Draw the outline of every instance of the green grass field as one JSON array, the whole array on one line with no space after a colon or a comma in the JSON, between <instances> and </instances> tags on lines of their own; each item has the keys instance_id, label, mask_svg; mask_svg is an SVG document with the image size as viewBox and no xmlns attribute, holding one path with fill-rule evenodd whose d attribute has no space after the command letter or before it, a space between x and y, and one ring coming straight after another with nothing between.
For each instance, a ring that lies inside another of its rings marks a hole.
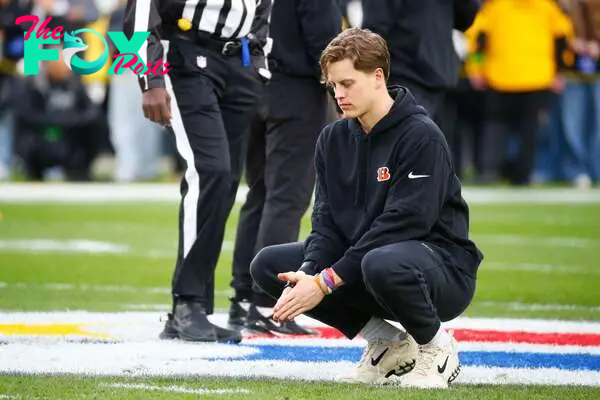
<instances>
[{"instance_id":1,"label":"green grass field","mask_svg":"<svg viewBox=\"0 0 600 400\"><path fill-rule=\"evenodd\" d=\"M82 239L125 245L128 249L121 254L83 254L75 252L47 252L5 248L0 253L0 280L3 284L0 308L6 310L54 310L75 309L113 311L130 309L136 305L165 304L170 302L169 287L177 241L176 204L112 204L100 205L34 204L23 205L5 204L1 206L0 238L4 240L64 240ZM474 316L507 316L572 319L600 319L600 296L597 291L600 269L596 260L600 249L600 204L572 205L477 205L472 205L472 236L486 256L480 271L476 299L467 314ZM217 306L227 308L233 243L238 210L237 206L229 220L223 252L217 270ZM302 235L308 232L309 224L305 217ZM124 291L110 286L128 286Z\"/></svg>"},{"instance_id":2,"label":"green grass field","mask_svg":"<svg viewBox=\"0 0 600 400\"><path fill-rule=\"evenodd\" d=\"M491 386L479 386L457 387L450 391L434 390L422 391L402 390L392 387L374 387L366 389L355 386L329 383L311 384L278 380L246 380L232 379L225 382L221 379L171 378L150 379L146 378L109 378L61 376L51 378L36 376L20 376L16 377L0 376L0 393L21 393L21 398L30 399L69 398L76 399L163 399L167 398L180 399L216 398L223 399L259 399L294 400L316 399L363 400L381 400L395 398L418 400L454 400L477 399L497 400L506 399L546 400L567 399L573 400L596 399L600 396L600 389L584 389L576 387L551 387L504 386L500 388ZM182 387L184 393L172 392ZM218 390L228 390L234 393L223 393ZM145 385L145 390L139 390L140 385ZM126 389L120 385L133 385ZM199 392L190 393L194 389Z\"/></svg>"},{"instance_id":3,"label":"green grass field","mask_svg":"<svg viewBox=\"0 0 600 400\"><path fill-rule=\"evenodd\" d=\"M0 203L0 309L3 314L15 311L88 310L95 311L167 310L170 299L169 288L177 241L177 203L132 203L82 204L38 203L28 204ZM600 202L589 204L483 204L471 204L472 237L484 252L486 258L480 270L475 300L467 312L467 316L540 318L600 321L600 266L597 258L600 254ZM210 388L244 388L251 393L219 394L218 398L272 398L276 399L341 398L385 398L401 395L388 388L349 387L324 383L307 384L295 382L169 378L87 378L71 376L5 376L0 376L0 398L102 398L188 398L181 394L150 390L118 389L105 385L110 382L142 383L155 386L176 385ZM563 398L577 399L600 398L600 389L582 388L517 387L472 386L455 388L451 393L402 391L401 397L420 399L452 398L469 399L533 398L538 399ZM239 204L236 205L228 224L225 242L217 270L217 308L227 310L231 262ZM41 240L62 243L71 240L99 241L116 246L119 252L88 254L75 251L44 251L23 245ZM306 217L301 231L304 238L310 227ZM200 394L186 394L195 398Z\"/></svg>"}]
</instances>

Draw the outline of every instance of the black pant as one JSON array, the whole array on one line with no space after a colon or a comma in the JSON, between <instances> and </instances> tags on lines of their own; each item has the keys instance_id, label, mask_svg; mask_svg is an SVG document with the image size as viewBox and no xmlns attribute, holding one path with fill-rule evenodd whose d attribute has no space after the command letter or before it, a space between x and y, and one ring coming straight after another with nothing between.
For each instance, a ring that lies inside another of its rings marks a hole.
<instances>
[{"instance_id":1,"label":"black pant","mask_svg":"<svg viewBox=\"0 0 600 400\"><path fill-rule=\"evenodd\" d=\"M240 213L233 259L233 274L231 285L235 290L237 299L252 299L258 306L272 306L274 301L255 287L252 295L252 279L249 272L250 264L256 253L264 247L298 240L302 216L306 213L312 196L315 178L314 163L314 154L317 138L326 121L327 105L327 95L324 89L316 80L290 77L275 74L267 87L259 110L252 124L246 163L246 179L249 186L249 193Z\"/></svg>"},{"instance_id":2,"label":"black pant","mask_svg":"<svg viewBox=\"0 0 600 400\"><path fill-rule=\"evenodd\" d=\"M464 271L451 260L446 252L435 246L414 241L386 245L371 251L364 256L361 267L364 281L354 286L342 286L332 294L325 297L321 304L306 314L339 330L350 339L356 336L372 316L399 322L420 345L429 342L438 330L441 322L451 320L463 313L473 298L475 287L475 278ZM299 266L303 259L303 243L291 243L266 248L258 253L251 266L251 274L259 286L275 299L281 295L284 284L277 279L277 273L290 271L291 266Z\"/></svg>"},{"instance_id":3,"label":"black pant","mask_svg":"<svg viewBox=\"0 0 600 400\"><path fill-rule=\"evenodd\" d=\"M17 125L19 129L15 142L15 152L21 159L28 179L35 180L42 180L46 170L52 167L63 167L67 181L91 181L91 166L98 152L99 139L106 128L106 124L104 118L97 118L89 123L75 128L59 128L63 136L57 140L51 140L45 137L48 127L42 126L36 126L19 121Z\"/></svg>"},{"instance_id":4,"label":"black pant","mask_svg":"<svg viewBox=\"0 0 600 400\"><path fill-rule=\"evenodd\" d=\"M481 143L485 126L485 114L486 94L485 92L473 89L467 79L461 79L458 89L455 93L456 97L457 113L456 122L454 128L455 132L455 136L460 138L461 146L461 158L463 162L468 161L473 166L476 175L481 173L484 155L481 149Z\"/></svg>"},{"instance_id":5,"label":"black pant","mask_svg":"<svg viewBox=\"0 0 600 400\"><path fill-rule=\"evenodd\" d=\"M431 118L439 125L440 125L442 117L442 111L446 94L446 90L440 90L427 88L419 84L397 77L392 76L389 81L389 85L400 85L406 87L412 94L415 97L417 104L423 106Z\"/></svg>"},{"instance_id":6,"label":"black pant","mask_svg":"<svg viewBox=\"0 0 600 400\"><path fill-rule=\"evenodd\" d=\"M536 145L540 127L540 114L546 108L550 93L543 91L512 93L492 92L488 92L486 123L482 143L484 156L482 160L482 175L479 179L484 182L494 182L504 176L514 185L523 185L528 183L534 166ZM513 158L509 158L509 146L511 137L516 145L517 155Z\"/></svg>"},{"instance_id":7,"label":"black pant","mask_svg":"<svg viewBox=\"0 0 600 400\"><path fill-rule=\"evenodd\" d=\"M178 255L172 282L173 297L183 296L192 297L204 304L207 314L212 314L214 305L214 272L222 246L226 221L234 203L243 165L248 130L262 87L261 78L253 67L242 68L241 56L224 56L195 42L174 38L170 43L167 59L171 68L166 80L167 88L172 98L172 129L175 133L177 150L187 165L181 184L181 199L179 217L179 236Z\"/></svg>"}]
</instances>

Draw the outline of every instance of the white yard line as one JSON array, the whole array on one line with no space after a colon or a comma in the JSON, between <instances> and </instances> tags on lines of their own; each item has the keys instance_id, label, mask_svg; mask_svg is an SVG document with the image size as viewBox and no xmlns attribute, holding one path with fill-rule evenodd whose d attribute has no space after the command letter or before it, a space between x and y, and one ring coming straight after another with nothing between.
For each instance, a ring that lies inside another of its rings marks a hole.
<instances>
[{"instance_id":1,"label":"white yard line","mask_svg":"<svg viewBox=\"0 0 600 400\"><path fill-rule=\"evenodd\" d=\"M506 245L532 247L560 247L561 249L568 248L600 248L600 240L596 239L584 238L565 236L558 236L546 237L542 236L510 235L484 234L473 234L473 239L478 242L487 243L491 243L497 245Z\"/></svg>"},{"instance_id":2,"label":"white yard line","mask_svg":"<svg viewBox=\"0 0 600 400\"><path fill-rule=\"evenodd\" d=\"M480 352L503 352L526 353L565 354L581 354L600 355L600 347L564 345L559 346L538 344L519 343L463 342L458 342L459 351ZM298 346L329 347L341 348L346 347L364 347L367 342L359 338L351 340L314 339L264 338L258 339L248 339L245 343L249 345L264 345L275 344L283 346Z\"/></svg>"},{"instance_id":3,"label":"white yard line","mask_svg":"<svg viewBox=\"0 0 600 400\"><path fill-rule=\"evenodd\" d=\"M31 183L9 183L0 185L0 201L7 202L32 203L45 202L73 202L77 203L88 202L95 203L118 202L171 202L179 200L179 190L177 184L108 184L101 183L93 184L47 183L40 184Z\"/></svg>"},{"instance_id":4,"label":"white yard line","mask_svg":"<svg viewBox=\"0 0 600 400\"><path fill-rule=\"evenodd\" d=\"M147 251L133 250L130 245L83 239L50 239L31 238L27 239L0 239L0 252L22 252L38 254L50 253L83 254L124 254L136 257L155 259L174 259L176 256L176 245L171 249L151 249ZM232 251L235 244L231 241L224 241L222 247L222 251Z\"/></svg>"},{"instance_id":5,"label":"white yard line","mask_svg":"<svg viewBox=\"0 0 600 400\"><path fill-rule=\"evenodd\" d=\"M130 245L83 239L33 239L0 239L0 252L23 252L37 254L52 253L75 254L114 254L153 259L174 259L176 254L174 249L160 249L155 248L144 251L131 249ZM554 237L535 237L519 235L507 235L480 234L471 236L473 240L480 244L487 244L518 247L533 247L569 249L574 250L600 248L600 240L587 238L552 236ZM494 269L521 270L535 270L572 273L577 272L600 273L600 270L596 270L582 266L559 266L547 264L519 263L514 264L493 262L490 267ZM233 241L225 240L222 245L222 252L233 252L235 245Z\"/></svg>"},{"instance_id":6,"label":"white yard line","mask_svg":"<svg viewBox=\"0 0 600 400\"><path fill-rule=\"evenodd\" d=\"M159 311L170 310L172 306L168 304L124 304L120 307L124 310L131 311Z\"/></svg>"},{"instance_id":7,"label":"white yard line","mask_svg":"<svg viewBox=\"0 0 600 400\"><path fill-rule=\"evenodd\" d=\"M131 389L149 391L160 391L172 393L194 394L201 395L209 395L240 394L250 393L249 390L240 388L228 389L218 389L196 388L192 388L172 385L168 386L158 386L143 384L113 383L108 384L102 384L98 386L103 387L121 389Z\"/></svg>"},{"instance_id":8,"label":"white yard line","mask_svg":"<svg viewBox=\"0 0 600 400\"><path fill-rule=\"evenodd\" d=\"M0 288L31 289L41 289L55 291L94 291L101 292L134 293L159 294L167 294L171 292L168 287L137 287L126 285L102 285L82 284L60 283L44 283L40 284L36 283L20 282L0 282Z\"/></svg>"},{"instance_id":9,"label":"white yard line","mask_svg":"<svg viewBox=\"0 0 600 400\"><path fill-rule=\"evenodd\" d=\"M542 272L547 272L563 274L590 274L595 275L600 274L600 270L594 266L587 267L582 265L563 265L532 263L504 262L486 261L482 264L481 269L507 271L519 271Z\"/></svg>"},{"instance_id":10,"label":"white yard line","mask_svg":"<svg viewBox=\"0 0 600 400\"><path fill-rule=\"evenodd\" d=\"M63 240L53 239L0 239L0 251L5 250L17 251L36 252L44 253L49 252L89 253L108 253L119 254L128 253L130 250L127 245L84 239L67 239Z\"/></svg>"},{"instance_id":11,"label":"white yard line","mask_svg":"<svg viewBox=\"0 0 600 400\"><path fill-rule=\"evenodd\" d=\"M138 326L144 329L148 327L161 326L160 318L161 314L157 312L118 312L114 313L81 311L67 311L63 312L0 312L0 324L17 324L21 323L34 324L81 324L95 326L111 326L120 327L124 324L129 327ZM588 333L600 333L600 322L588 321L574 321L518 318L482 318L461 317L443 324L449 328L476 329L487 329L503 331L513 331L517 326L519 330L526 332ZM151 331L147 336L140 336L138 331L126 331L127 338L131 334L135 338L144 340L149 339L155 340L155 332ZM210 319L219 324L225 324L227 320L227 313L223 312L211 315ZM297 320L301 324L305 324L309 326L324 326L309 317L302 316Z\"/></svg>"},{"instance_id":12,"label":"white yard line","mask_svg":"<svg viewBox=\"0 0 600 400\"><path fill-rule=\"evenodd\" d=\"M0 281L0 289L9 288L34 290L39 289L58 291L86 291L128 293L162 294L171 294L171 289L167 287L138 287L127 285L106 285L84 284L60 283L41 283L43 284L24 282L4 282ZM231 295L232 291L228 290L216 290L214 295L221 296L226 296Z\"/></svg>"},{"instance_id":13,"label":"white yard line","mask_svg":"<svg viewBox=\"0 0 600 400\"><path fill-rule=\"evenodd\" d=\"M483 307L500 307L506 309L517 311L564 311L600 313L600 306L586 306L567 304L544 304L532 303L514 302L492 301L476 301L475 305ZM123 310L134 311L162 311L170 309L171 306L167 304L125 304L121 307ZM215 295L224 297L232 295L232 291L217 291Z\"/></svg>"},{"instance_id":14,"label":"white yard line","mask_svg":"<svg viewBox=\"0 0 600 400\"><path fill-rule=\"evenodd\" d=\"M549 214L546 209L540 209L532 209L528 209L526 214L516 211L508 212L496 211L488 213L480 213L477 217L477 222L493 223L497 225L512 225L522 223L525 219L529 222L538 225L554 226L558 225L567 226L577 225L592 226L597 225L597 222L584 215L579 215L575 217L570 215L560 214Z\"/></svg>"},{"instance_id":15,"label":"white yard line","mask_svg":"<svg viewBox=\"0 0 600 400\"><path fill-rule=\"evenodd\" d=\"M500 307L517 311L569 311L592 312L600 312L600 306L585 306L566 304L540 304L532 303L512 302L490 301L480 301L476 303L479 306L487 306Z\"/></svg>"},{"instance_id":16,"label":"white yard line","mask_svg":"<svg viewBox=\"0 0 600 400\"><path fill-rule=\"evenodd\" d=\"M88 202L95 203L118 202L176 202L179 198L179 185L175 183L165 184L107 184L101 183L85 184L51 183L38 184L34 183L6 183L0 185L0 202L36 203L41 202L73 202L77 203ZM600 203L600 190L579 191L572 189L513 189L507 188L497 189L470 187L465 187L464 192L465 198L472 204L503 204L514 203L549 204ZM237 193L236 202L244 202L248 190L247 186L242 185Z\"/></svg>"}]
</instances>

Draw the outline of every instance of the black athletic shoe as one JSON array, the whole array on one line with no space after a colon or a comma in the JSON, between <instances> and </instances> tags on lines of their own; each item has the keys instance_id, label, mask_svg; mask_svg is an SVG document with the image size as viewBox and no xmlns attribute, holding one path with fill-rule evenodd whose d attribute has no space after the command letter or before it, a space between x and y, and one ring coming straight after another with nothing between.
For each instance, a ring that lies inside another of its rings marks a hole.
<instances>
[{"instance_id":1,"label":"black athletic shoe","mask_svg":"<svg viewBox=\"0 0 600 400\"><path fill-rule=\"evenodd\" d=\"M262 315L257 309L255 305L252 305L249 310L245 326L246 329L257 332L268 333L275 333L291 335L308 334L312 334L313 332L299 326L293 321L286 321L282 323L273 320L272 315L268 317Z\"/></svg>"},{"instance_id":2,"label":"black athletic shoe","mask_svg":"<svg viewBox=\"0 0 600 400\"><path fill-rule=\"evenodd\" d=\"M289 334L296 335L312 335L316 334L316 332L307 328L303 327L299 325L293 320L291 321L286 321L282 323L281 324L283 329L288 330Z\"/></svg>"},{"instance_id":3,"label":"black athletic shoe","mask_svg":"<svg viewBox=\"0 0 600 400\"><path fill-rule=\"evenodd\" d=\"M176 305L173 320L173 326L177 333L179 338L186 341L203 342L236 343L240 343L242 339L241 332L222 328L210 322L201 303L190 301L183 301L179 300Z\"/></svg>"},{"instance_id":4,"label":"black athletic shoe","mask_svg":"<svg viewBox=\"0 0 600 400\"><path fill-rule=\"evenodd\" d=\"M168 319L166 320L164 328L162 332L160 333L159 338L163 340L176 339L178 338L178 334L173 325L173 314L169 313L168 314Z\"/></svg>"},{"instance_id":5,"label":"black athletic shoe","mask_svg":"<svg viewBox=\"0 0 600 400\"><path fill-rule=\"evenodd\" d=\"M228 325L235 327L243 327L246 321L246 318L248 313L247 309L249 308L250 304L247 300L237 300L234 298L229 298L230 302L231 302L229 310ZM247 304L246 308L243 307Z\"/></svg>"}]
</instances>

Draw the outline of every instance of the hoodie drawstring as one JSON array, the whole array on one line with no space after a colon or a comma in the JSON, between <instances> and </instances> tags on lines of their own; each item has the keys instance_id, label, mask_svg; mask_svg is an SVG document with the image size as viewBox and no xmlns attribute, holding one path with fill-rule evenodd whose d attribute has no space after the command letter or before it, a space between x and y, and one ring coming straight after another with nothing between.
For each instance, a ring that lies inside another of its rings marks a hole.
<instances>
[{"instance_id":1,"label":"hoodie drawstring","mask_svg":"<svg viewBox=\"0 0 600 400\"><path fill-rule=\"evenodd\" d=\"M367 198L366 188L368 176L371 172L370 171L370 167L371 145L371 137L367 137L366 141L367 143L367 148L364 154L363 172L361 175L362 185L361 183L362 196L362 200L361 200L363 208L366 212L367 205L366 207L366 196Z\"/></svg>"},{"instance_id":2,"label":"hoodie drawstring","mask_svg":"<svg viewBox=\"0 0 600 400\"><path fill-rule=\"evenodd\" d=\"M357 160L358 164L357 171L359 176L361 176L362 168L362 147L360 138L355 138L355 145L357 149L356 153L358 158ZM359 198L361 191L361 183L362 177L355 182L355 189L354 193L353 204L355 207L359 205Z\"/></svg>"}]
</instances>

